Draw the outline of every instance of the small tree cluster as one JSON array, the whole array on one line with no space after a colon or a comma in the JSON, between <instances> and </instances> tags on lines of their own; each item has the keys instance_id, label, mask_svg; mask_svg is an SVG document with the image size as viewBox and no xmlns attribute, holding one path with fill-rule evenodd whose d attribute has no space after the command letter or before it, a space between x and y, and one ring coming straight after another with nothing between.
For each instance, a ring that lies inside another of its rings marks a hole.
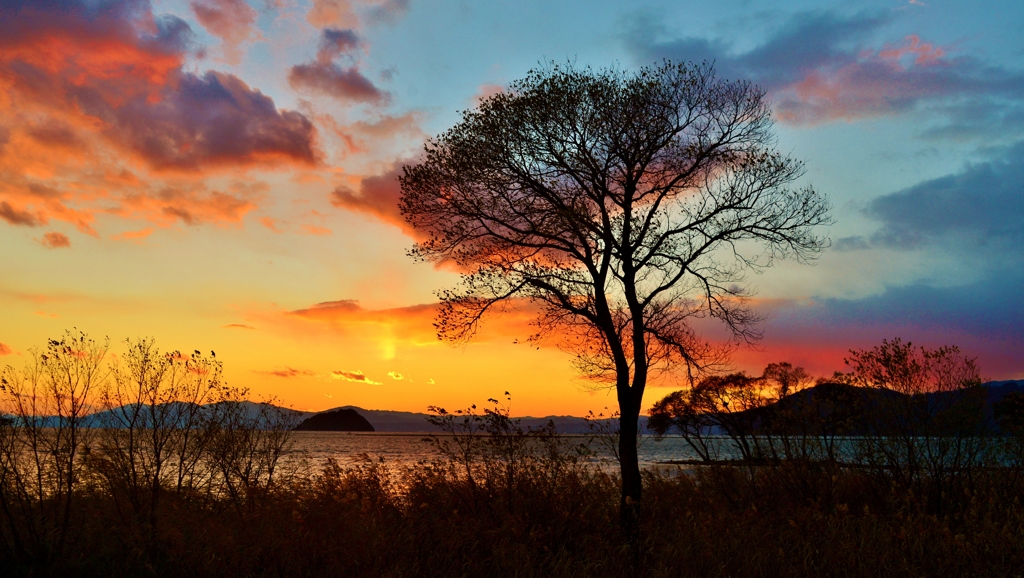
<instances>
[{"instance_id":1,"label":"small tree cluster","mask_svg":"<svg viewBox=\"0 0 1024 578\"><path fill-rule=\"evenodd\" d=\"M975 360L964 357L956 347L924 348L896 339L867 350L853 350L846 362L851 371L815 381L802 370L785 363L769 365L761 376L752 377L742 373L708 377L689 389L673 392L652 406L649 425L659 435L678 431L704 463L719 463L725 458L736 456L745 464L753 467L801 464L829 469L853 467L870 469L879 480L925 497L929 511L942 512L943 496L963 490L977 467L1014 462L1014 439L994 437L985 422L987 396ZM1017 398L1009 395L996 415L1008 433L1015 432Z\"/></svg>"},{"instance_id":2,"label":"small tree cluster","mask_svg":"<svg viewBox=\"0 0 1024 578\"><path fill-rule=\"evenodd\" d=\"M272 487L277 461L288 444L291 418L269 403L253 404L243 401L246 391L227 386L222 379L222 365L213 354L160 353L151 338L127 341L128 350L120 356L109 355L109 340L97 341L80 332L68 332L62 339L49 341L43 350L33 350L24 369L5 367L0 382L0 548L12 559L47 560L62 555L78 526L76 501L96 489L116 503L117 527L125 529L122 539L144 550L152 546L161 524L162 503L168 496L176 501L218 501L224 498L241 509Z\"/></svg>"}]
</instances>

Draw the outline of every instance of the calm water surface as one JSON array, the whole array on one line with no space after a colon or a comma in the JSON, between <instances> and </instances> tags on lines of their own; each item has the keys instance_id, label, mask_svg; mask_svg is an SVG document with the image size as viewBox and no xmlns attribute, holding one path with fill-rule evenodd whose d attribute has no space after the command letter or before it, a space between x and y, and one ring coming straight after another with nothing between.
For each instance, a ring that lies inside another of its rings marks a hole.
<instances>
[{"instance_id":1,"label":"calm water surface","mask_svg":"<svg viewBox=\"0 0 1024 578\"><path fill-rule=\"evenodd\" d=\"M370 459L401 467L438 459L441 455L427 433L358 433L336 432L294 432L292 449L285 457L286 461L306 459L315 467L322 465L330 457L345 465L351 465ZM643 439L638 451L640 466L648 468L657 467L666 471L674 471L678 468L669 463L700 458L681 436L667 436L659 441L650 436ZM617 469L617 464L611 451L615 441L607 437L575 434L565 434L558 436L567 449L582 444L590 448L593 456L587 459L601 467L611 470ZM834 438L835 449L842 462L858 462L859 438ZM709 437L716 459L729 460L742 458L737 447L726 437ZM979 438L987 455L999 449L1002 438ZM919 451L923 452L927 443L941 444L933 438L921 438ZM943 454L949 459L956 458L957 453L948 451ZM451 436L438 435L443 440Z\"/></svg>"},{"instance_id":2,"label":"calm water surface","mask_svg":"<svg viewBox=\"0 0 1024 578\"><path fill-rule=\"evenodd\" d=\"M343 464L354 464L366 459L381 460L396 466L413 465L422 461L430 461L440 456L435 445L426 439L431 434L397 433L294 432L293 447L287 458L293 459L306 457L315 465L320 465L330 457ZM639 459L642 466L651 466L665 461L693 459L698 457L681 437L669 436L659 441L652 439L644 439L639 450ZM615 460L603 441L588 435L561 435L561 439L568 446L585 443L594 453L594 461L599 463Z\"/></svg>"}]
</instances>

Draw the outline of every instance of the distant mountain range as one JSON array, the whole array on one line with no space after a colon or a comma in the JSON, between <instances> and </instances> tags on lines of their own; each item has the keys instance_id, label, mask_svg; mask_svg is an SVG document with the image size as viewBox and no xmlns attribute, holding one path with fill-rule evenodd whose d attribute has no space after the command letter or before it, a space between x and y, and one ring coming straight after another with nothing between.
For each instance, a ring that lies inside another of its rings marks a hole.
<instances>
[{"instance_id":1,"label":"distant mountain range","mask_svg":"<svg viewBox=\"0 0 1024 578\"><path fill-rule=\"evenodd\" d=\"M370 410L350 405L346 405L318 412L309 412L280 407L275 407L292 422L299 424L314 416L345 410L353 410L370 424L377 433L416 433L436 431L427 420L430 414L387 410ZM516 418L523 429L538 429L552 422L559 433L574 434L592 433L590 423L582 417L564 416L533 417L529 416ZM989 430L996 431L992 408L1009 393L1024 393L1024 380L989 381L981 386L985 389L985 420ZM758 419L771 419L770 416L786 409L793 404L804 403L811 399L834 396L836 384L823 384L799 392L780 402L758 409ZM853 388L855 395L844 395L842 399L851 404L849 411L856 415L863 408L876 403L875 398L891 394L885 391L865 388ZM114 423L112 419L115 409L88 415L83 421L84 427L102 427ZM245 415L252 419L260 419L262 405L255 402L247 401L240 403ZM56 417L44 418L44 426L57 425ZM184 404L174 403L174 411L184 411ZM641 426L646 428L646 415L641 420ZM204 411L212 411L213 405L204 406Z\"/></svg>"},{"instance_id":2,"label":"distant mountain range","mask_svg":"<svg viewBox=\"0 0 1024 578\"><path fill-rule=\"evenodd\" d=\"M427 420L430 414L384 410L369 410L355 406L348 405L317 412L302 411L278 406L270 406L271 412L277 411L289 421L297 425L302 424L317 416L323 416L345 410L353 410L370 424L375 432L384 433L419 433L436 431ZM586 419L570 416L548 416L515 418L524 429L531 428L535 429L546 426L549 421L553 422L558 433L587 433L591 431ZM98 412L84 417L81 423L83 427L118 427L121 408ZM262 421L267 409L257 402L244 401L238 402L243 416L258 421ZM321 418L300 429L309 429L313 431L339 431ZM188 407L183 402L168 404L169 414L173 416L175 412L184 413ZM59 422L57 416L42 417L41 427L55 427ZM210 412L214 410L215 404L202 406L202 412ZM353 426L346 431L365 431ZM146 419L141 419L139 426L145 426Z\"/></svg>"}]
</instances>

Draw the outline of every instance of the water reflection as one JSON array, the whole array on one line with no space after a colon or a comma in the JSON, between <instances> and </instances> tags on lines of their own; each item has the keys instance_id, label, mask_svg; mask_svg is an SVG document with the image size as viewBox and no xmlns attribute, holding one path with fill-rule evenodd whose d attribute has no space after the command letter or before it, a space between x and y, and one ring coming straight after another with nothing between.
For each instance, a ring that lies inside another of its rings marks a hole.
<instances>
[{"instance_id":1,"label":"water reflection","mask_svg":"<svg viewBox=\"0 0 1024 578\"><path fill-rule=\"evenodd\" d=\"M330 457L342 464L353 464L364 460L365 456L397 466L415 465L420 462L433 460L442 456L429 438L429 434L399 433L315 432L293 432L294 445L285 460L291 460L307 458L313 466L320 466ZM697 455L681 437L668 436L661 440L643 439L639 449L639 459L642 467L650 467L660 463L697 459ZM582 444L590 449L593 455L590 459L597 464L613 463L615 459L606 440L590 435L563 434L558 437L566 447ZM722 459L738 458L739 454L726 444L723 438Z\"/></svg>"}]
</instances>

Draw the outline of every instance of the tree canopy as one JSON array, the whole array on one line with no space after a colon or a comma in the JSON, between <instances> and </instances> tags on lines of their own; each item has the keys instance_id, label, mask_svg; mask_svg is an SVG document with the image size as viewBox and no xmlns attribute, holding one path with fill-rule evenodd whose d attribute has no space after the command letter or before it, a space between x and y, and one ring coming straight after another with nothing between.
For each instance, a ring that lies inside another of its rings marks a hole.
<instances>
[{"instance_id":1,"label":"tree canopy","mask_svg":"<svg viewBox=\"0 0 1024 578\"><path fill-rule=\"evenodd\" d=\"M776 150L771 113L764 91L748 82L717 79L712 65L666 62L634 71L554 65L540 68L465 113L456 125L428 142L421 162L403 168L401 209L406 219L425 239L415 245L413 255L429 262L450 262L463 272L459 286L438 292L443 306L436 322L440 338L459 342L472 336L486 312L527 301L539 307L536 337L555 335L572 351L583 374L615 385L621 412L622 444L633 445L643 393L653 370L679 367L698 373L722 358L693 328L694 319L711 318L721 321L738 341L758 339L757 316L749 306L746 276L787 257L803 261L814 257L828 242L814 228L830 223L828 199L810 186L791 187L804 171L802 163ZM624 503L640 500L636 450L622 447Z\"/></svg>"}]
</instances>

